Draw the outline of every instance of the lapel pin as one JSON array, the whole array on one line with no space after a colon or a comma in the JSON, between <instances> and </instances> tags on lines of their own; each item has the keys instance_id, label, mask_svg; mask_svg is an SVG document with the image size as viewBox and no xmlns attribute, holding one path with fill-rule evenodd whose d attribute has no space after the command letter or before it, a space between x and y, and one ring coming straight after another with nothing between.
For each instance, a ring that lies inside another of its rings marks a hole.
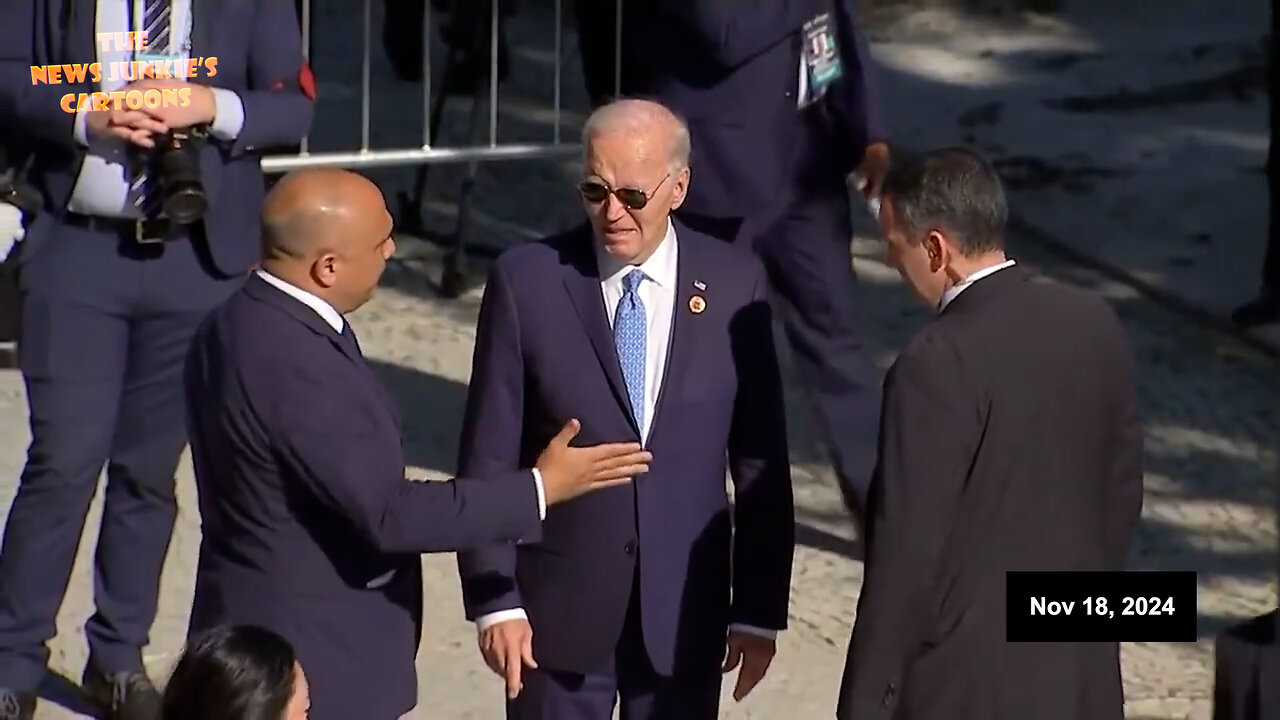
<instances>
[{"instance_id":1,"label":"lapel pin","mask_svg":"<svg viewBox=\"0 0 1280 720\"><path fill-rule=\"evenodd\" d=\"M694 295L690 297L688 305L690 311L694 314L701 314L706 308L706 303L703 297L699 295Z\"/></svg>"},{"instance_id":2,"label":"lapel pin","mask_svg":"<svg viewBox=\"0 0 1280 720\"><path fill-rule=\"evenodd\" d=\"M694 280L693 285L697 290L702 291L706 291L706 284L699 280Z\"/></svg>"}]
</instances>

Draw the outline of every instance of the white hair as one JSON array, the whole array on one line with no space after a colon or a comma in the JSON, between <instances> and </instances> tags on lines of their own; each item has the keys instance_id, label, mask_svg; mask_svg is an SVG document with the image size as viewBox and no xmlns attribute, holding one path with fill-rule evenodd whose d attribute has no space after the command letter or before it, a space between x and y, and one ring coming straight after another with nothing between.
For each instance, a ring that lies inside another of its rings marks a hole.
<instances>
[{"instance_id":1,"label":"white hair","mask_svg":"<svg viewBox=\"0 0 1280 720\"><path fill-rule=\"evenodd\" d=\"M619 133L641 135L651 133L657 128L665 129L664 125L671 130L671 164L676 171L689 167L691 148L690 132L684 120L668 108L654 101L638 99L619 99L599 107L587 118L582 131L582 143L585 151L595 137L606 134Z\"/></svg>"}]
</instances>

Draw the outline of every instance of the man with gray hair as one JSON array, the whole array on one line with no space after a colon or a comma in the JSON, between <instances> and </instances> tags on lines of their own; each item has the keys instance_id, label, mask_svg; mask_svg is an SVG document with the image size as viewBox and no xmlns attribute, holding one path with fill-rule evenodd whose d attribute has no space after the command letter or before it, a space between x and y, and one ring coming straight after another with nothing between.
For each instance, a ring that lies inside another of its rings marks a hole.
<instances>
[{"instance_id":1,"label":"man with gray hair","mask_svg":"<svg viewBox=\"0 0 1280 720\"><path fill-rule=\"evenodd\" d=\"M619 705L623 720L668 719L710 720L717 717L721 674L740 667L733 697L741 699L762 679L775 653L775 634L786 627L794 533L793 505L782 395L763 268L750 252L694 231L671 219L690 184L688 128L668 110L652 101L622 100L596 110L584 127L585 175L578 187L589 222L563 234L511 250L495 263L482 303L460 451L460 473L494 473L518 466L566 417L580 418L582 442L640 442L654 455L648 470L630 483L548 511L541 543L525 545L497 544L458 554L467 616L478 624L480 649L488 665L505 679L511 720L606 720ZM726 469L735 485L732 510L726 493Z\"/></svg>"},{"instance_id":2,"label":"man with gray hair","mask_svg":"<svg viewBox=\"0 0 1280 720\"><path fill-rule=\"evenodd\" d=\"M964 148L944 148L901 163L886 178L880 218L891 262L912 290L939 314L905 346L885 380L877 470L870 486L866 569L837 710L839 720L872 718L923 720L1121 720L1123 703L1116 643L1006 643L1006 571L1121 571L1142 506L1141 429L1136 409L1134 365L1121 324L1105 301L1079 289L1041 282L1005 255L1006 200L997 175L981 157Z\"/></svg>"}]
</instances>

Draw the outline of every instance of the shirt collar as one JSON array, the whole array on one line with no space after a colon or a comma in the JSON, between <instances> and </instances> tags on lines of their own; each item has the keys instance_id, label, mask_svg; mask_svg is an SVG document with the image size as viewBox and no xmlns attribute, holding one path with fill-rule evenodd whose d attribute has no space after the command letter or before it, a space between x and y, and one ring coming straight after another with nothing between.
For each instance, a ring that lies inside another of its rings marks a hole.
<instances>
[{"instance_id":1,"label":"shirt collar","mask_svg":"<svg viewBox=\"0 0 1280 720\"><path fill-rule=\"evenodd\" d=\"M345 326L345 320L339 312L325 301L313 294L272 275L262 269L258 269L254 272L259 278L312 309L329 325L337 332L341 333Z\"/></svg>"},{"instance_id":2,"label":"shirt collar","mask_svg":"<svg viewBox=\"0 0 1280 720\"><path fill-rule=\"evenodd\" d=\"M960 294L972 284L998 271L1012 266L1016 264L1015 260L1010 259L1001 263L976 271L959 283L946 290L939 303L938 312L940 312Z\"/></svg>"},{"instance_id":3,"label":"shirt collar","mask_svg":"<svg viewBox=\"0 0 1280 720\"><path fill-rule=\"evenodd\" d=\"M596 248L596 258L600 276L604 283L610 285L621 285L622 280L632 269L639 268L647 279L662 287L675 288L677 276L677 240L673 224L669 218L666 234L652 254L647 260L637 266L623 263Z\"/></svg>"}]
</instances>

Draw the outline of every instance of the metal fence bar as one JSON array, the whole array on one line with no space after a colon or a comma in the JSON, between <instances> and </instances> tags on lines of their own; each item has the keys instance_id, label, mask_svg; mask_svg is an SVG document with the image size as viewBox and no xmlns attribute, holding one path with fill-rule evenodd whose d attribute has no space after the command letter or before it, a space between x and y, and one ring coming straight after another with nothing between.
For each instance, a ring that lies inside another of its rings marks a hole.
<instances>
[{"instance_id":1,"label":"metal fence bar","mask_svg":"<svg viewBox=\"0 0 1280 720\"><path fill-rule=\"evenodd\" d=\"M431 57L434 19L430 0L423 0L423 131L421 147L374 149L370 147L372 118L372 0L363 0L362 11L361 127L359 149L330 152L310 152L309 138L303 138L299 154L266 156L262 161L264 173L277 174L305 168L332 167L359 169L473 162L491 162L569 157L581 151L579 142L566 142L563 136L563 0L555 0L553 121L550 143L498 143L499 83L500 0L491 0L489 36L488 138L486 144L474 137L470 146L438 147L433 137L430 120L433 106L433 93L447 90L434 88ZM621 64L622 0L616 0L614 69L615 95L621 92ZM302 0L303 55L309 62L313 52L311 42L313 17L311 0ZM482 102L482 96L477 93L472 102Z\"/></svg>"},{"instance_id":2,"label":"metal fence bar","mask_svg":"<svg viewBox=\"0 0 1280 720\"><path fill-rule=\"evenodd\" d=\"M489 147L497 147L498 101L499 80L498 80L500 52L499 48L500 0L490 0L490 56L489 79Z\"/></svg>"},{"instance_id":3,"label":"metal fence bar","mask_svg":"<svg viewBox=\"0 0 1280 720\"><path fill-rule=\"evenodd\" d=\"M301 8L301 13L302 51L304 62L310 63L311 51L311 25L312 21L311 12L311 0L303 0ZM309 133L301 141L299 148L300 154L304 156L308 154L308 149Z\"/></svg>"},{"instance_id":4,"label":"metal fence bar","mask_svg":"<svg viewBox=\"0 0 1280 720\"><path fill-rule=\"evenodd\" d=\"M367 152L369 148L371 117L371 52L372 0L363 0L363 55L362 78L362 110L361 133L361 152Z\"/></svg>"},{"instance_id":5,"label":"metal fence bar","mask_svg":"<svg viewBox=\"0 0 1280 720\"><path fill-rule=\"evenodd\" d=\"M622 10L622 6L623 0L616 0L615 9L615 26L614 31L615 35L614 56L614 82L615 80L614 92L615 98L621 95L622 42L622 27L623 23Z\"/></svg>"},{"instance_id":6,"label":"metal fence bar","mask_svg":"<svg viewBox=\"0 0 1280 720\"><path fill-rule=\"evenodd\" d=\"M422 149L429 149L433 141L430 123L432 96L432 75L431 52L432 44L429 40L432 36L432 1L424 0L423 31L422 81L423 89L422 118L423 122Z\"/></svg>"},{"instance_id":7,"label":"metal fence bar","mask_svg":"<svg viewBox=\"0 0 1280 720\"><path fill-rule=\"evenodd\" d=\"M293 155L267 157L262 160L263 172L270 174L283 173L305 168L334 167L361 169L429 164L445 164L478 161L485 162L538 159L552 159L572 155L581 151L580 144L525 143L521 144L501 144L496 146L444 147L397 149L318 153L305 156Z\"/></svg>"},{"instance_id":8,"label":"metal fence bar","mask_svg":"<svg viewBox=\"0 0 1280 720\"><path fill-rule=\"evenodd\" d=\"M553 144L561 144L562 79L563 53L563 0L555 0L554 7L555 18L554 45L554 77L553 100Z\"/></svg>"}]
</instances>

